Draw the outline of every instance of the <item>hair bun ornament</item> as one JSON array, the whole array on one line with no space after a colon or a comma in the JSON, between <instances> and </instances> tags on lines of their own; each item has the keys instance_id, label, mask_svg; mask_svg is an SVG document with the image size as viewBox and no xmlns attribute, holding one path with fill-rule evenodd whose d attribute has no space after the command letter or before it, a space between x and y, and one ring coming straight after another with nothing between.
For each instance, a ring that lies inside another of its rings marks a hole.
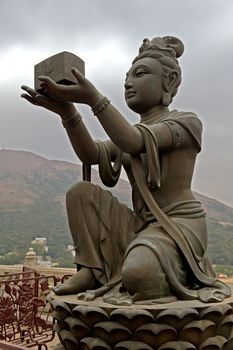
<instances>
[{"instance_id":1,"label":"hair bun ornament","mask_svg":"<svg viewBox=\"0 0 233 350\"><path fill-rule=\"evenodd\" d=\"M166 36L162 38L167 47L172 49L174 50L176 54L176 58L177 58L181 57L184 51L184 47L183 42L179 39L175 37L171 36Z\"/></svg>"},{"instance_id":2,"label":"hair bun ornament","mask_svg":"<svg viewBox=\"0 0 233 350\"><path fill-rule=\"evenodd\" d=\"M150 44L150 40L148 38L144 38L143 41L143 42L140 48L139 49L139 53L140 53L147 49L148 47L149 49Z\"/></svg>"}]
</instances>

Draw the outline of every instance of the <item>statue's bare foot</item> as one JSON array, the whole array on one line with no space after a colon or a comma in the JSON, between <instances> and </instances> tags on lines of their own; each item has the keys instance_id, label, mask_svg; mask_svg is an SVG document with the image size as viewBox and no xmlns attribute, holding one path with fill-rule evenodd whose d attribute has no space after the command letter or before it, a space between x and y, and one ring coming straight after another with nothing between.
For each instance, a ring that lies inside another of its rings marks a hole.
<instances>
[{"instance_id":1,"label":"statue's bare foot","mask_svg":"<svg viewBox=\"0 0 233 350\"><path fill-rule=\"evenodd\" d=\"M85 291L88 289L92 289L97 288L97 283L90 269L83 267L75 274L66 281L63 284L55 286L53 290L56 295L76 294L77 293Z\"/></svg>"}]
</instances>

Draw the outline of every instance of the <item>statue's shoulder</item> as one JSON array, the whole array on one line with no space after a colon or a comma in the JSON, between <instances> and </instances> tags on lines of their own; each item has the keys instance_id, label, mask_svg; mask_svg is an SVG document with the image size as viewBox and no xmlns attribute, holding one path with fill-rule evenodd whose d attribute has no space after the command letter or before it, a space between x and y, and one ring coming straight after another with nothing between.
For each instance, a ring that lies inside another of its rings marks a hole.
<instances>
[{"instance_id":1,"label":"statue's shoulder","mask_svg":"<svg viewBox=\"0 0 233 350\"><path fill-rule=\"evenodd\" d=\"M169 113L163 120L163 122L167 122L174 123L179 125L186 130L195 141L196 144L199 152L201 149L202 129L202 123L198 116L195 113L191 112L186 112L174 110Z\"/></svg>"},{"instance_id":2,"label":"statue's shoulder","mask_svg":"<svg viewBox=\"0 0 233 350\"><path fill-rule=\"evenodd\" d=\"M202 123L198 115L192 112L186 112L174 110L167 114L167 115L163 120L163 122L168 122L168 121L177 123L189 131L194 130L198 131L201 135L202 131Z\"/></svg>"},{"instance_id":3,"label":"statue's shoulder","mask_svg":"<svg viewBox=\"0 0 233 350\"><path fill-rule=\"evenodd\" d=\"M197 123L201 123L201 121L199 117L196 113L188 111L184 111L172 110L174 111L169 112L165 118L163 119L164 121L169 120L193 120L199 122Z\"/></svg>"}]
</instances>

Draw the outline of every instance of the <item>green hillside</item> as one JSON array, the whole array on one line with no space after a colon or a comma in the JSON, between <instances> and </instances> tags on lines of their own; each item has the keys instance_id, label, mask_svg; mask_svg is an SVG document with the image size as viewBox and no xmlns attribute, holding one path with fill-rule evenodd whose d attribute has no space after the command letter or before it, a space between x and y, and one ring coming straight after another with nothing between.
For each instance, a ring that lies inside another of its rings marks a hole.
<instances>
[{"instance_id":1,"label":"green hillside","mask_svg":"<svg viewBox=\"0 0 233 350\"><path fill-rule=\"evenodd\" d=\"M72 266L72 255L65 250L66 244L72 244L66 217L65 204L65 193L70 186L81 179L81 166L66 162L49 160L29 152L0 150L0 264L9 264L22 263L26 252L31 245L31 241L36 237L46 237L49 249L48 253L54 261L58 261L61 266ZM208 254L214 264L233 265L233 209L213 199L197 194L206 209L208 216L209 239ZM122 202L130 205L130 189L127 181L121 180L113 192ZM99 182L97 174L93 169L93 182Z\"/></svg>"}]
</instances>

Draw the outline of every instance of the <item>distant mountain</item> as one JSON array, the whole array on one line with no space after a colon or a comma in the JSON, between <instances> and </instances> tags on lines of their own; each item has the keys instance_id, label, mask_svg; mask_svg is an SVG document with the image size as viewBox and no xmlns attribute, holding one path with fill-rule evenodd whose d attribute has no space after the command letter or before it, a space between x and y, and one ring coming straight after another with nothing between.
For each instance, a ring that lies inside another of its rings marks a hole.
<instances>
[{"instance_id":1,"label":"distant mountain","mask_svg":"<svg viewBox=\"0 0 233 350\"><path fill-rule=\"evenodd\" d=\"M65 204L65 193L70 186L82 178L81 165L62 161L50 160L29 152L22 151L2 150L0 154L0 263L17 263L23 256L35 237L46 237L49 245L49 254L55 259L62 260L66 245L72 243L66 219ZM233 264L233 209L218 201L196 193L197 198L201 201L207 213L209 233L209 244L208 253L214 263ZM127 205L131 205L130 194L130 187L127 181L120 179L119 183L112 191L119 199ZM97 171L92 169L92 182L100 183Z\"/></svg>"},{"instance_id":2,"label":"distant mountain","mask_svg":"<svg viewBox=\"0 0 233 350\"><path fill-rule=\"evenodd\" d=\"M72 184L82 179L82 167L81 165L68 162L55 160L49 160L33 153L24 151L0 150L0 210L24 210L34 205L39 199L49 195L51 201L60 202L64 204L65 193ZM127 181L120 179L119 184L112 190L115 194L120 196L122 201L128 203L130 195L130 188ZM92 168L92 181L95 183L101 183L97 171Z\"/></svg>"},{"instance_id":3,"label":"distant mountain","mask_svg":"<svg viewBox=\"0 0 233 350\"><path fill-rule=\"evenodd\" d=\"M215 220L219 222L224 226L229 226L233 225L233 208L215 199L211 198L205 196L195 192L195 196L201 201L202 205L206 211L208 218L211 219Z\"/></svg>"}]
</instances>

